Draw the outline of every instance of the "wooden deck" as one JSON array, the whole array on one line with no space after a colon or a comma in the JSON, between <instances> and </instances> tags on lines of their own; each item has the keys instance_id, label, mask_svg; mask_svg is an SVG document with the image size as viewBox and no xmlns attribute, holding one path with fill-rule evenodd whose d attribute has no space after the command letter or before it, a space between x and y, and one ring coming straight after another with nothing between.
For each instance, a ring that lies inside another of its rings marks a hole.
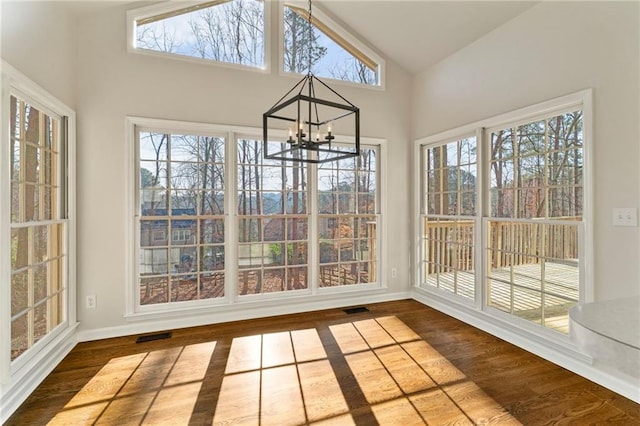
<instances>
[{"instance_id":1,"label":"wooden deck","mask_svg":"<svg viewBox=\"0 0 640 426\"><path fill-rule=\"evenodd\" d=\"M544 263L544 289L540 279L542 268L541 264L528 264L492 269L488 278L490 289L487 296L489 304L495 308L556 330L567 335L569 328L568 310L578 302L578 285L579 279L577 262L568 261L563 263ZM439 273L439 288L470 299L474 298L475 277L472 272L457 272ZM435 287L436 279L427 279L427 284ZM544 290L544 300L542 294Z\"/></svg>"}]
</instances>

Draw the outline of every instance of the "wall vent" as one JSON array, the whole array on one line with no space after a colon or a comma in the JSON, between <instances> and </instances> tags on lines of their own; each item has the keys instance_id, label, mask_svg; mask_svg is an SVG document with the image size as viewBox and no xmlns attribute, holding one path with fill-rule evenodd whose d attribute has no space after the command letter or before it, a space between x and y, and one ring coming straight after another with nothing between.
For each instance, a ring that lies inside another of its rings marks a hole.
<instances>
[{"instance_id":1,"label":"wall vent","mask_svg":"<svg viewBox=\"0 0 640 426\"><path fill-rule=\"evenodd\" d=\"M344 309L344 312L347 314L353 314L360 313L369 312L368 308L362 306L360 307L356 307Z\"/></svg>"},{"instance_id":2,"label":"wall vent","mask_svg":"<svg viewBox=\"0 0 640 426\"><path fill-rule=\"evenodd\" d=\"M158 340L171 338L173 333L169 332L162 332L164 333L159 333L141 336L136 339L136 343L140 343Z\"/></svg>"}]
</instances>

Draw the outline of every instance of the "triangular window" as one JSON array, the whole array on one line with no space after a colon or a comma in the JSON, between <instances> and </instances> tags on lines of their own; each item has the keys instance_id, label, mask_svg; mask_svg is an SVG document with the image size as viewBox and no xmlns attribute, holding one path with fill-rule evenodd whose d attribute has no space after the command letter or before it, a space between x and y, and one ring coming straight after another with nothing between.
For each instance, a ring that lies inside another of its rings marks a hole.
<instances>
[{"instance_id":1,"label":"triangular window","mask_svg":"<svg viewBox=\"0 0 640 426\"><path fill-rule=\"evenodd\" d=\"M216 0L178 8L167 9L166 4L156 5L133 11L129 18L133 23L134 33L131 41L134 48L163 53L261 68L265 66L265 2L260 0Z\"/></svg>"},{"instance_id":2,"label":"triangular window","mask_svg":"<svg viewBox=\"0 0 640 426\"><path fill-rule=\"evenodd\" d=\"M311 70L316 76L375 86L381 86L381 79L382 60L351 35L341 28L337 24L321 11L314 7L312 11L312 31L309 35L308 10L302 4L285 3L283 14L283 71L290 73L306 74L311 64Z\"/></svg>"}]
</instances>

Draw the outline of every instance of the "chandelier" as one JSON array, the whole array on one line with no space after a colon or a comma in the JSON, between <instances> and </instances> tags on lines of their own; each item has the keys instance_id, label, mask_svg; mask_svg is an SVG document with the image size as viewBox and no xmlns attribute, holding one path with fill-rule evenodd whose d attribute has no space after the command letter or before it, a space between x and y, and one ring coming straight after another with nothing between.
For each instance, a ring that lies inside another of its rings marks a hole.
<instances>
[{"instance_id":1,"label":"chandelier","mask_svg":"<svg viewBox=\"0 0 640 426\"><path fill-rule=\"evenodd\" d=\"M312 73L312 52L313 48L311 0L309 0L308 17L308 74L295 85L263 115L263 150L265 158L305 163L323 163L353 157L360 156L359 108L354 105ZM355 139L353 143L337 140L335 133L336 129L342 133L352 131ZM269 138L270 129L279 129L279 134L285 134L288 129L288 139Z\"/></svg>"}]
</instances>

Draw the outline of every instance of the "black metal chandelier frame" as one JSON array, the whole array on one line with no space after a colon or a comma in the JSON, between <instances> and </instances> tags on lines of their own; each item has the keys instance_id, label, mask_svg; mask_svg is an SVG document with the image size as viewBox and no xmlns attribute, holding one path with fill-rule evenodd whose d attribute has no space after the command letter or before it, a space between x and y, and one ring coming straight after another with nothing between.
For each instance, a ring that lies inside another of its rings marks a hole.
<instances>
[{"instance_id":1,"label":"black metal chandelier frame","mask_svg":"<svg viewBox=\"0 0 640 426\"><path fill-rule=\"evenodd\" d=\"M265 158L272 159L306 163L323 163L347 158L358 157L360 153L360 111L357 107L313 74L311 70L312 28L311 0L309 0L308 22L309 28L309 52L308 73L268 110L263 115L263 152ZM349 146L334 143L336 137L332 132L331 124L345 119L353 120L354 128L354 144ZM270 120L285 121L289 130L289 138L284 142L274 142L269 140ZM329 90L328 94L335 97L334 101L317 97L314 82L318 83L321 90ZM321 119L319 109L331 117ZM320 135L320 131L326 125L328 130L326 134ZM289 107L295 104L292 112ZM316 137L312 138L315 130Z\"/></svg>"}]
</instances>

